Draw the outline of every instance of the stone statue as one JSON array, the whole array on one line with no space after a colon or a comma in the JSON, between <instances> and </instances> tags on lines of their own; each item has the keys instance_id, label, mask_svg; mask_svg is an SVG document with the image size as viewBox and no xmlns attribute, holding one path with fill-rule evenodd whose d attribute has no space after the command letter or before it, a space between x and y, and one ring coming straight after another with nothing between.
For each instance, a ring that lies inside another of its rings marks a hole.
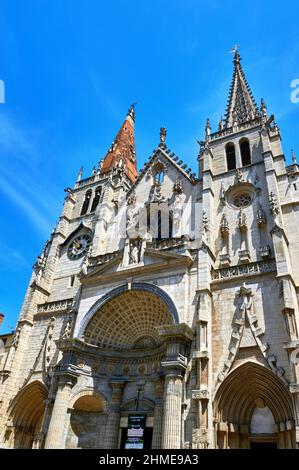
<instances>
[{"instance_id":1,"label":"stone statue","mask_svg":"<svg viewBox=\"0 0 299 470\"><path fill-rule=\"evenodd\" d=\"M136 240L131 242L130 241L129 254L129 264L138 264L140 261L140 251L141 247L140 240Z\"/></svg>"},{"instance_id":2,"label":"stone statue","mask_svg":"<svg viewBox=\"0 0 299 470\"><path fill-rule=\"evenodd\" d=\"M70 316L67 321L64 332L63 331L62 339L66 339L70 338L72 325L72 317Z\"/></svg>"},{"instance_id":3,"label":"stone statue","mask_svg":"<svg viewBox=\"0 0 299 470\"><path fill-rule=\"evenodd\" d=\"M15 332L12 342L12 346L16 349L17 349L19 342L21 332L21 328L22 327L18 326Z\"/></svg>"}]
</instances>

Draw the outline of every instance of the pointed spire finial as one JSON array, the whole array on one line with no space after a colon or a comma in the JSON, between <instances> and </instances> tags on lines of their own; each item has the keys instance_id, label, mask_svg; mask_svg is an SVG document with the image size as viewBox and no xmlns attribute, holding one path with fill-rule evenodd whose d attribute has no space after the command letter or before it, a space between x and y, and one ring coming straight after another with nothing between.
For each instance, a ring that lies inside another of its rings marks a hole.
<instances>
[{"instance_id":1,"label":"pointed spire finial","mask_svg":"<svg viewBox=\"0 0 299 470\"><path fill-rule=\"evenodd\" d=\"M295 164L297 164L296 156L293 149L291 149L291 154L292 162Z\"/></svg>"},{"instance_id":2,"label":"pointed spire finial","mask_svg":"<svg viewBox=\"0 0 299 470\"><path fill-rule=\"evenodd\" d=\"M83 174L83 166L81 166L81 167L78 174L77 178L77 182L81 181Z\"/></svg>"},{"instance_id":3,"label":"pointed spire finial","mask_svg":"<svg viewBox=\"0 0 299 470\"><path fill-rule=\"evenodd\" d=\"M159 145L161 146L165 145L166 137L167 133L167 129L165 127L161 127L160 130L160 143Z\"/></svg>"},{"instance_id":4,"label":"pointed spire finial","mask_svg":"<svg viewBox=\"0 0 299 470\"><path fill-rule=\"evenodd\" d=\"M127 115L131 117L135 123L135 106L137 103L138 102L133 102L130 107L128 111Z\"/></svg>"}]
</instances>

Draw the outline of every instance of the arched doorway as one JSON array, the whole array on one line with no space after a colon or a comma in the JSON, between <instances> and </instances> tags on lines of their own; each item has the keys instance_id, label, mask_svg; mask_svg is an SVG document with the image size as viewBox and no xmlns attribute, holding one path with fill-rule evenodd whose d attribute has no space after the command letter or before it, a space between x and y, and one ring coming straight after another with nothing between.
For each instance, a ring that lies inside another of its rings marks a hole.
<instances>
[{"instance_id":1,"label":"arched doorway","mask_svg":"<svg viewBox=\"0 0 299 470\"><path fill-rule=\"evenodd\" d=\"M9 446L15 448L39 448L42 444L42 437L41 433L45 407L45 401L48 395L48 392L45 386L40 381L35 381L22 389L15 398L12 403L9 410L9 418L5 435L5 439Z\"/></svg>"},{"instance_id":2,"label":"arched doorway","mask_svg":"<svg viewBox=\"0 0 299 470\"><path fill-rule=\"evenodd\" d=\"M167 328L174 328L178 323L178 314L170 297L157 286L144 283L133 283L129 286L121 286L107 294L94 304L83 320L78 330L78 336L85 342L85 351L91 351L98 357L92 361L99 364L93 367L98 375L97 384L101 385L106 392L108 403L106 433L106 448L116 448L123 445L123 439L131 425L134 414L142 415L142 428L145 432L145 444L148 449L153 445L157 447L161 441L162 412L161 405L161 392L156 383L161 383L162 363L165 358L167 348L165 336L169 330ZM172 345L173 357L179 357L184 353L184 341L180 335L176 343ZM180 404L177 409L180 414L182 409ZM156 438L152 440L152 430ZM148 410L149 402L152 406Z\"/></svg>"},{"instance_id":3,"label":"arched doorway","mask_svg":"<svg viewBox=\"0 0 299 470\"><path fill-rule=\"evenodd\" d=\"M296 448L295 440L292 399L287 387L271 370L257 363L248 362L236 368L229 374L218 388L214 402L214 411L216 444L217 448L250 448L261 447Z\"/></svg>"},{"instance_id":4,"label":"arched doorway","mask_svg":"<svg viewBox=\"0 0 299 470\"><path fill-rule=\"evenodd\" d=\"M104 442L105 430L107 419L107 403L103 396L98 393L89 390L85 390L76 395L71 401L69 408L70 417L66 441L66 448L70 449L75 448L80 449L88 449L95 448L99 449L104 448Z\"/></svg>"}]
</instances>

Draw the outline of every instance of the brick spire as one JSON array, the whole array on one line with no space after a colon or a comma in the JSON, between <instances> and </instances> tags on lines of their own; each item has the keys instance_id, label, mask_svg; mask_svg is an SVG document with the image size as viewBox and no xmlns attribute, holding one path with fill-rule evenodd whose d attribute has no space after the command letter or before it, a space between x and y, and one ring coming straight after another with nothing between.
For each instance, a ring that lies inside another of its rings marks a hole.
<instances>
[{"instance_id":1,"label":"brick spire","mask_svg":"<svg viewBox=\"0 0 299 470\"><path fill-rule=\"evenodd\" d=\"M231 127L235 124L241 124L245 122L259 117L259 111L247 81L241 65L241 58L236 45L233 51L234 55L234 69L232 81L230 89L228 101L225 118L225 128Z\"/></svg>"},{"instance_id":2,"label":"brick spire","mask_svg":"<svg viewBox=\"0 0 299 470\"><path fill-rule=\"evenodd\" d=\"M130 108L126 117L115 139L112 143L102 164L100 174L108 173L115 168L123 168L126 175L133 184L137 177L137 171L136 154L134 132L135 112L133 103Z\"/></svg>"}]
</instances>

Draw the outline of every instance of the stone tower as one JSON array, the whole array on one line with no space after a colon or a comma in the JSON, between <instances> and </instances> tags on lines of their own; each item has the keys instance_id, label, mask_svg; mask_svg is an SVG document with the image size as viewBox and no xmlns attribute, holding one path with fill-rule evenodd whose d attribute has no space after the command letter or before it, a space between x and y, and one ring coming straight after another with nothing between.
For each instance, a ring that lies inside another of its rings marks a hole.
<instances>
[{"instance_id":1,"label":"stone tower","mask_svg":"<svg viewBox=\"0 0 299 470\"><path fill-rule=\"evenodd\" d=\"M233 75L225 118L220 120L218 131L213 133L207 119L204 141L200 141L198 176L166 145L166 129L161 127L159 143L143 169L137 173L134 133L135 111L132 107L105 157L89 178L83 180L81 169L74 189L68 189L59 223L36 262L11 346L1 365L0 445L15 448L250 448L260 446L294 448L299 446L299 369L296 359L299 347L297 290L299 285L298 244L299 169L293 154L292 165L286 166L281 144L280 132L273 115L269 116L264 101L257 106L245 77L239 52L235 49ZM133 422L140 427L139 437L127 433Z\"/></svg>"}]
</instances>

